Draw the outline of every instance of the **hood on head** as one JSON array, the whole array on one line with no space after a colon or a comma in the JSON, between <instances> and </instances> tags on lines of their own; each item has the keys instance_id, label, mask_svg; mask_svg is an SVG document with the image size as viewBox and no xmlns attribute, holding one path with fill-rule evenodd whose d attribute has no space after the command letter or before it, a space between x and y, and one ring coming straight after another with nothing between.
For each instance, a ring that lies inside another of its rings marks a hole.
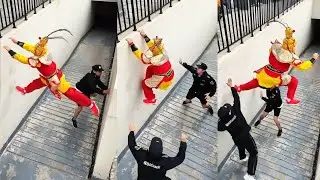
<instances>
[{"instance_id":1,"label":"hood on head","mask_svg":"<svg viewBox=\"0 0 320 180\"><path fill-rule=\"evenodd\" d=\"M157 159L161 157L162 156L163 148L162 140L158 137L154 137L151 141L149 148L149 157L152 159Z\"/></svg>"},{"instance_id":2,"label":"hood on head","mask_svg":"<svg viewBox=\"0 0 320 180\"><path fill-rule=\"evenodd\" d=\"M218 111L218 117L223 121L227 121L231 120L234 116L234 111L232 106L230 105L232 104L227 103L223 105Z\"/></svg>"}]
</instances>

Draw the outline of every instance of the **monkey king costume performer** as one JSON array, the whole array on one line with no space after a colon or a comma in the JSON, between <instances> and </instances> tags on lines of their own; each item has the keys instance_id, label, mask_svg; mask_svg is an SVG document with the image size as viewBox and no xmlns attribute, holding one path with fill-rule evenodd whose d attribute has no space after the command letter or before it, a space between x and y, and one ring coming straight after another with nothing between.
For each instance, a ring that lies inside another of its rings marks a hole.
<instances>
[{"instance_id":1,"label":"monkey king costume performer","mask_svg":"<svg viewBox=\"0 0 320 180\"><path fill-rule=\"evenodd\" d=\"M252 89L259 87L266 89L273 88L279 86L287 86L288 88L286 102L289 104L298 104L300 101L294 98L295 94L298 84L298 80L296 77L285 74L289 69L292 65L296 69L301 71L311 69L315 61L314 57L310 60L304 61L299 60L299 57L295 53L296 40L291 36L295 31L289 26L279 22L280 23L285 26L285 30L286 38L284 39L282 44L277 40L273 41L270 49L269 60L269 64L255 71L256 75L256 78L244 84L235 87L237 90L239 92Z\"/></svg>"},{"instance_id":2,"label":"monkey king costume performer","mask_svg":"<svg viewBox=\"0 0 320 180\"><path fill-rule=\"evenodd\" d=\"M52 33L53 34L60 31L65 31L71 34L71 32L65 29L60 29L55 31L44 37L39 37L39 42L35 45L25 42L17 41L16 44L34 55L30 57L26 57L11 50L8 51L11 56L15 59L24 64L28 64L30 67L35 68L39 71L40 77L34 80L28 85L25 87L16 86L16 90L17 90L24 95L25 94L33 92L35 90L40 89L46 86L50 89L50 91L54 94L56 98L61 99L61 93L65 95L68 98L81 106L90 107L93 114L97 116L99 115L99 110L94 101L92 101L86 96L72 87L71 88L70 82L67 81L63 73L57 66L53 59L51 54L48 50L47 45L49 39L61 39L66 40L62 36L51 37Z\"/></svg>"},{"instance_id":3,"label":"monkey king costume performer","mask_svg":"<svg viewBox=\"0 0 320 180\"><path fill-rule=\"evenodd\" d=\"M162 42L162 39L157 36L153 39L151 39L146 35L142 35L149 49L144 53L136 47L134 43L129 44L133 53L134 53L136 57L140 59L143 64L149 65L146 71L145 78L142 82L142 88L145 96L144 103L150 104L151 103L156 103L156 99L152 89L153 88L164 90L167 90L172 84L174 76L174 72L171 66L171 64L167 55L164 51L165 51L164 46Z\"/></svg>"}]
</instances>

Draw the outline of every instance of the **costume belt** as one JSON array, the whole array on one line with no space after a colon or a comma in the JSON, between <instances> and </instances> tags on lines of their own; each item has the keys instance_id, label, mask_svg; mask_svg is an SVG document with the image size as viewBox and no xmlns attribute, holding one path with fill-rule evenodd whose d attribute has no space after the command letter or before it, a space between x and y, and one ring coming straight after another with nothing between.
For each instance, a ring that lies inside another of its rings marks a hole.
<instances>
[{"instance_id":1,"label":"costume belt","mask_svg":"<svg viewBox=\"0 0 320 180\"><path fill-rule=\"evenodd\" d=\"M45 76L41 75L42 77L48 80L52 78L53 76L57 75L60 71L58 68L53 74L49 76Z\"/></svg>"},{"instance_id":2,"label":"costume belt","mask_svg":"<svg viewBox=\"0 0 320 180\"><path fill-rule=\"evenodd\" d=\"M271 71L279 74L282 74L285 73L276 69L270 64L269 63L266 67L267 69Z\"/></svg>"},{"instance_id":3,"label":"costume belt","mask_svg":"<svg viewBox=\"0 0 320 180\"><path fill-rule=\"evenodd\" d=\"M164 76L168 77L172 75L173 71L173 69L168 70L166 73L162 74L157 75L159 76Z\"/></svg>"}]
</instances>

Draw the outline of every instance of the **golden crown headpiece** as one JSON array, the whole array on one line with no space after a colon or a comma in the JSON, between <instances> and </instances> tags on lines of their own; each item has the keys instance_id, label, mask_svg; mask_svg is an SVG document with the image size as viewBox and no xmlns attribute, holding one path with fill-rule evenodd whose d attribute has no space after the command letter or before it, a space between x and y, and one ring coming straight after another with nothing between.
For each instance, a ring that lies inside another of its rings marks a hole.
<instances>
[{"instance_id":1,"label":"golden crown headpiece","mask_svg":"<svg viewBox=\"0 0 320 180\"><path fill-rule=\"evenodd\" d=\"M285 27L285 38L283 40L282 47L286 50L290 51L290 52L295 54L295 50L296 44L297 43L294 37L293 38L293 33L296 31L292 28L286 23L285 23L278 21L275 20L275 22L277 22L283 26Z\"/></svg>"},{"instance_id":2,"label":"golden crown headpiece","mask_svg":"<svg viewBox=\"0 0 320 180\"><path fill-rule=\"evenodd\" d=\"M150 51L153 55L154 56L161 55L159 54L164 54L164 46L162 42L163 39L158 37L157 35L154 39L153 37L153 46L148 49L147 51Z\"/></svg>"},{"instance_id":3,"label":"golden crown headpiece","mask_svg":"<svg viewBox=\"0 0 320 180\"><path fill-rule=\"evenodd\" d=\"M67 42L68 42L64 37L60 36L54 36L52 37L51 35L55 34L55 33L63 31L68 32L72 37L73 35L69 30L65 29L59 29L57 30L56 30L48 34L47 36L43 37L39 37L39 41L35 46L35 55L38 56L42 56L44 51L45 51L46 46L50 38L51 39L62 39L66 41Z\"/></svg>"},{"instance_id":4,"label":"golden crown headpiece","mask_svg":"<svg viewBox=\"0 0 320 180\"><path fill-rule=\"evenodd\" d=\"M280 24L285 27L285 32L286 36L291 36L292 38L292 34L296 31L295 30L291 28L288 24L277 20L274 20L274 22L276 22Z\"/></svg>"}]
</instances>

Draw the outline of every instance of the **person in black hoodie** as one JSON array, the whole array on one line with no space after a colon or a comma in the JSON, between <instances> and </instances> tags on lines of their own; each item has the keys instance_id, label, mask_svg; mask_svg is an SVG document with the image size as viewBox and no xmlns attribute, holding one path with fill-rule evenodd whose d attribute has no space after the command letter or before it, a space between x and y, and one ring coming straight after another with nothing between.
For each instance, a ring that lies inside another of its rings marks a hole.
<instances>
[{"instance_id":1,"label":"person in black hoodie","mask_svg":"<svg viewBox=\"0 0 320 180\"><path fill-rule=\"evenodd\" d=\"M192 85L187 94L186 99L183 103L184 105L192 102L191 100L196 97L201 101L202 107L208 109L208 111L212 116L213 114L213 109L211 105L209 105L209 99L214 96L214 95L216 91L216 81L206 72L207 66L205 63L198 64L197 67L195 67L191 66L184 62L180 61L178 62L189 71L191 72L194 80Z\"/></svg>"},{"instance_id":2,"label":"person in black hoodie","mask_svg":"<svg viewBox=\"0 0 320 180\"><path fill-rule=\"evenodd\" d=\"M178 154L174 157L170 157L163 153L163 147L162 140L158 137L154 137L151 141L149 148L149 150L142 148L136 144L134 132L136 130L134 124L130 124L129 129L130 132L128 136L128 144L129 148L137 162L138 166L138 176L137 180L170 180L170 178L166 177L166 172L169 170L174 168L179 165L184 161L187 145L186 141L188 137L184 134L181 134L180 142L180 146Z\"/></svg>"},{"instance_id":3,"label":"person in black hoodie","mask_svg":"<svg viewBox=\"0 0 320 180\"><path fill-rule=\"evenodd\" d=\"M255 124L255 126L258 126L265 117L273 110L274 112L274 121L276 125L278 128L278 132L277 136L280 137L282 133L282 128L280 124L279 117L281 109L282 103L281 95L280 93L280 89L277 87L274 88L265 90L267 91L266 92L267 97L263 97L262 93L261 92L261 97L266 103L266 107L264 111L261 115L259 119Z\"/></svg>"},{"instance_id":4,"label":"person in black hoodie","mask_svg":"<svg viewBox=\"0 0 320 180\"><path fill-rule=\"evenodd\" d=\"M218 124L218 131L223 131L227 130L230 134L235 144L238 148L240 157L240 161L245 161L249 160L248 165L247 173L244 177L245 180L254 180L255 171L256 171L258 151L254 140L250 133L251 128L248 124L246 120L241 111L240 98L236 90L232 85L232 80L228 78L228 82L227 84L231 89L234 100L234 105L229 104L227 103L222 106L218 111L218 115L219 119ZM249 153L249 157L248 159L245 153L246 149Z\"/></svg>"},{"instance_id":5,"label":"person in black hoodie","mask_svg":"<svg viewBox=\"0 0 320 180\"><path fill-rule=\"evenodd\" d=\"M101 82L100 78L104 70L101 65L93 65L92 68L91 72L87 73L80 81L76 83L76 89L81 92L85 95L90 98L92 96L97 93L98 94L104 95L109 94L110 90L108 90L108 87L102 82ZM76 120L78 116L82 110L83 106L82 108L79 104L74 113L74 115L72 119L73 125L76 129L77 127L77 122Z\"/></svg>"}]
</instances>

